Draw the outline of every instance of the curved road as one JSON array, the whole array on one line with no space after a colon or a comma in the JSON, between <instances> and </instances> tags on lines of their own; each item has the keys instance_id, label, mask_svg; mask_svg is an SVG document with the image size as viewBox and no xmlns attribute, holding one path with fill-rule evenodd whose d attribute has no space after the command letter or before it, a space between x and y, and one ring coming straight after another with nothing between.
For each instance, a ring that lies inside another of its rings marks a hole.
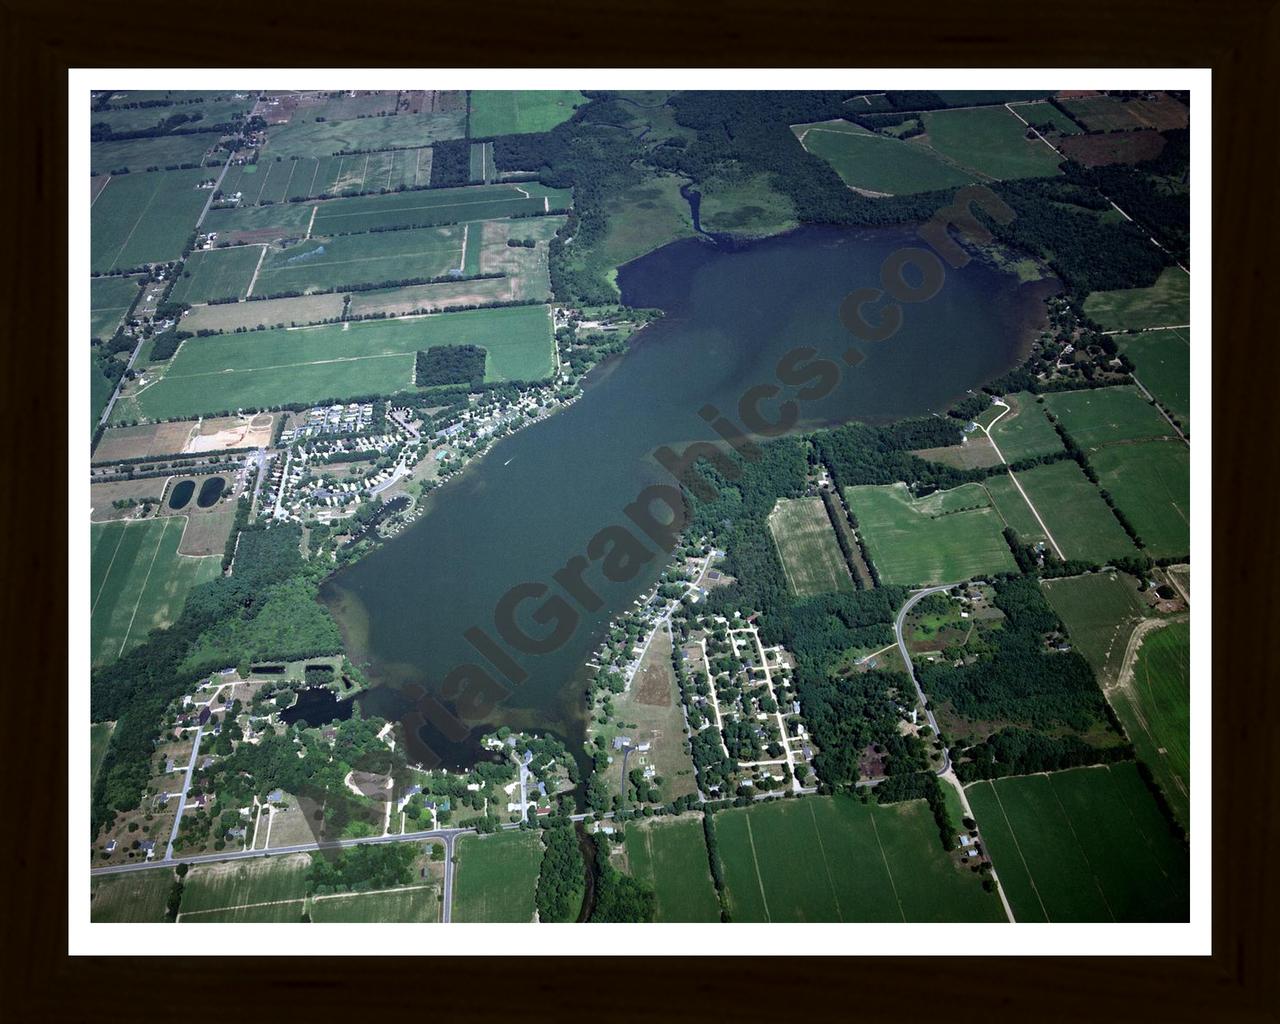
<instances>
[{"instance_id":1,"label":"curved road","mask_svg":"<svg viewBox=\"0 0 1280 1024\"><path fill-rule=\"evenodd\" d=\"M957 584L944 584L920 590L912 594L900 610L894 622L894 632L900 653L914 685L920 702L924 708L927 719L936 737L941 735L937 722L918 680L903 634L903 624L908 613L924 597L949 590ZM943 762L935 774L942 776L950 770L951 764L949 750L943 746Z\"/></svg>"}]
</instances>

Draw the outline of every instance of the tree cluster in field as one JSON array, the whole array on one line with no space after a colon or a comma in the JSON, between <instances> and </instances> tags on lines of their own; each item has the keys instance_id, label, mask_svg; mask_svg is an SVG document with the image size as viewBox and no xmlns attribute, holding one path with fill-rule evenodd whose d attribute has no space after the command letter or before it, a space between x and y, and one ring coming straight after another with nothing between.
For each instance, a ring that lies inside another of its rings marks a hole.
<instances>
[{"instance_id":1,"label":"tree cluster in field","mask_svg":"<svg viewBox=\"0 0 1280 1024\"><path fill-rule=\"evenodd\" d=\"M596 859L597 875L595 886L595 903L589 920L594 923L639 923L652 921L655 907L655 895L652 889L633 878L618 871L610 862L607 849L608 839L602 832L592 837L596 848Z\"/></svg>"},{"instance_id":2,"label":"tree cluster in field","mask_svg":"<svg viewBox=\"0 0 1280 1024\"><path fill-rule=\"evenodd\" d=\"M1052 648L1064 643L1064 631L1034 578L1018 577L996 580L995 604L1005 615L1004 627L983 637L984 650L975 659L957 667L944 660L923 664L917 670L922 686L932 701L947 703L957 716L973 721L995 721L1015 723L1038 729L1067 728L1082 732L1109 721L1108 706L1085 659L1075 650L1056 651Z\"/></svg>"},{"instance_id":3,"label":"tree cluster in field","mask_svg":"<svg viewBox=\"0 0 1280 1024\"><path fill-rule=\"evenodd\" d=\"M417 854L416 845L409 843L357 845L334 854L327 852L313 853L307 875L308 890L316 894L386 889L409 884L413 881L412 866Z\"/></svg>"},{"instance_id":4,"label":"tree cluster in field","mask_svg":"<svg viewBox=\"0 0 1280 1024\"><path fill-rule=\"evenodd\" d=\"M581 907L584 891L584 866L575 830L570 823L542 830L544 849L535 896L538 918L540 922L560 923L576 921Z\"/></svg>"},{"instance_id":5,"label":"tree cluster in field","mask_svg":"<svg viewBox=\"0 0 1280 1024\"><path fill-rule=\"evenodd\" d=\"M415 384L420 387L461 384L469 387L483 382L488 350L474 345L464 344L447 346L434 346L424 351L418 351L415 358Z\"/></svg>"}]
</instances>

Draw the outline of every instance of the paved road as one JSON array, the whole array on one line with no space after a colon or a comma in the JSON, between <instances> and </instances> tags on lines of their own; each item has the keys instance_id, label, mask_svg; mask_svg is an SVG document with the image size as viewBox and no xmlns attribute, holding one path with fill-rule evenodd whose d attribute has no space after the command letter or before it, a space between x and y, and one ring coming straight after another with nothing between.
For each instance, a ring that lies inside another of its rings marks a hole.
<instances>
[{"instance_id":1,"label":"paved road","mask_svg":"<svg viewBox=\"0 0 1280 1024\"><path fill-rule=\"evenodd\" d=\"M185 809L186 800L199 751L204 726L198 726L194 740L192 753L186 771L173 826L166 850L165 861L173 861L173 845L177 837L180 825Z\"/></svg>"},{"instance_id":2,"label":"paved road","mask_svg":"<svg viewBox=\"0 0 1280 1024\"><path fill-rule=\"evenodd\" d=\"M903 626L906 616L916 603L931 594L947 591L957 584L946 584L928 588L915 592L905 603L899 612L894 624L895 637L902 657L914 684L920 701L925 710L926 717L936 736L941 735L935 716L921 687L904 639ZM943 765L935 772L940 776L945 774L952 768L948 749L943 747Z\"/></svg>"},{"instance_id":3,"label":"paved road","mask_svg":"<svg viewBox=\"0 0 1280 1024\"><path fill-rule=\"evenodd\" d=\"M457 833L452 832L444 837L445 851L442 914L441 920L445 923L450 923L452 914L452 902L454 882L454 849Z\"/></svg>"},{"instance_id":4,"label":"paved road","mask_svg":"<svg viewBox=\"0 0 1280 1024\"><path fill-rule=\"evenodd\" d=\"M146 339L140 337L127 363L125 372L121 376L99 420L99 426L105 426L127 378L128 372L133 366Z\"/></svg>"}]
</instances>

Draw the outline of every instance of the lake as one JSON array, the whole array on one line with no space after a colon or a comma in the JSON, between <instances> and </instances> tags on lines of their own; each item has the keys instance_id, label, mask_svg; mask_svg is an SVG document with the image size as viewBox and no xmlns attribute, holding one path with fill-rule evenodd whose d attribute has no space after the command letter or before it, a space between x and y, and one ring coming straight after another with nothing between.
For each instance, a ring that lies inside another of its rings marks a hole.
<instances>
[{"instance_id":1,"label":"lake","mask_svg":"<svg viewBox=\"0 0 1280 1024\"><path fill-rule=\"evenodd\" d=\"M666 558L657 554L630 582L609 583L595 560L581 577L604 601L592 612L573 605L581 620L567 641L548 653L519 655L498 643L529 677L512 688L463 636L473 626L498 642L494 611L511 586L522 583L550 585L545 595L520 604L517 620L533 636L543 636L554 623L534 624L531 616L551 595L564 593L551 576L608 524L627 525L623 510L647 484L671 480L651 456L656 447L717 438L699 411L710 402L736 422L739 398L752 385L774 383L778 358L801 344L837 361L853 340L839 320L840 301L854 288L878 285L882 261L901 246L922 244L906 229L866 231L813 227L727 250L694 238L668 245L620 269L618 283L629 306L662 308L667 315L635 336L629 350L601 364L585 380L584 396L570 407L498 443L484 458L431 494L421 518L389 543L328 579L321 594L339 622L352 660L363 666L374 687L360 698L363 713L402 719L422 744L411 743L410 758L457 767L478 759L477 736L501 724L558 735L576 752L583 737L585 662L609 620L655 581ZM904 306L904 325L892 339L863 347L865 361L844 371L839 388L823 400L801 404L804 429L857 419L878 423L943 410L970 390L1016 366L1042 317L1047 284L1020 285L1015 278L976 261L948 273L941 291L928 302ZM461 706L457 718L420 694L439 694L446 674L464 662L483 666L500 685L454 687L443 707Z\"/></svg>"}]
</instances>

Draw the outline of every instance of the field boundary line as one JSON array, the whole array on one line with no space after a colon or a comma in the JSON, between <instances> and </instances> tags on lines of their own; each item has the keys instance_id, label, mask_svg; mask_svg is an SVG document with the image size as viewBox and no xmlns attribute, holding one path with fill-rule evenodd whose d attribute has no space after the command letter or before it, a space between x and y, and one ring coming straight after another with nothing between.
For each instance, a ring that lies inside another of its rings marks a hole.
<instances>
[{"instance_id":1,"label":"field boundary line","mask_svg":"<svg viewBox=\"0 0 1280 1024\"><path fill-rule=\"evenodd\" d=\"M907 921L896 886L888 860L879 836L873 812L869 818L876 841L892 888L899 911L900 917L903 923Z\"/></svg>"},{"instance_id":2,"label":"field boundary line","mask_svg":"<svg viewBox=\"0 0 1280 1024\"><path fill-rule=\"evenodd\" d=\"M136 619L136 614L156 560L159 549L170 528L166 521L163 528L159 531L160 535L145 577L139 591L131 617L130 622L122 641L117 657L123 654L126 645Z\"/></svg>"},{"instance_id":3,"label":"field boundary line","mask_svg":"<svg viewBox=\"0 0 1280 1024\"><path fill-rule=\"evenodd\" d=\"M1116 917L1108 899L1100 886L1097 875L1075 829L1069 813L1056 792L1053 782L1053 778L1050 773L1047 777L1049 787L1062 814L1067 823L1077 847L1080 851L1089 869L1095 887L1102 899L1112 922L1116 923Z\"/></svg>"},{"instance_id":4,"label":"field boundary line","mask_svg":"<svg viewBox=\"0 0 1280 1024\"><path fill-rule=\"evenodd\" d=\"M325 900L345 899L375 895L389 894L430 889L435 889L435 884L419 884L385 889L316 895L311 897L313 904Z\"/></svg>"},{"instance_id":5,"label":"field boundary line","mask_svg":"<svg viewBox=\"0 0 1280 1024\"><path fill-rule=\"evenodd\" d=\"M497 202L520 202L534 197L525 194L519 197L509 195L472 201L435 204L411 207L400 207L388 212L403 213L425 210L446 210L453 207L473 205L480 205ZM368 211L352 211L350 212L329 214L330 219L338 219L362 216L368 216Z\"/></svg>"},{"instance_id":6,"label":"field boundary line","mask_svg":"<svg viewBox=\"0 0 1280 1024\"><path fill-rule=\"evenodd\" d=\"M258 367L240 368L232 367L188 374L168 375L165 379L173 380L190 379L207 376L216 376L234 372L248 373L279 369L292 369L309 366L347 362L357 362L371 359L413 356L415 352L411 350L404 352L376 353L357 356L337 357L330 359ZM320 326L333 326L331 325L316 325Z\"/></svg>"},{"instance_id":7,"label":"field boundary line","mask_svg":"<svg viewBox=\"0 0 1280 1024\"><path fill-rule=\"evenodd\" d=\"M1036 885L1033 875L1022 851L1014 830L995 785L995 780L987 780L995 797L1010 834L1028 877L1029 881L1044 914L1046 922L1052 923L1052 919L1048 912Z\"/></svg>"},{"instance_id":8,"label":"field boundary line","mask_svg":"<svg viewBox=\"0 0 1280 1024\"><path fill-rule=\"evenodd\" d=\"M307 902L307 896L302 897L276 900L214 908L206 908L198 910L184 911L177 916L179 920L184 917L262 907L266 906L283 905L295 903L303 903Z\"/></svg>"},{"instance_id":9,"label":"field boundary line","mask_svg":"<svg viewBox=\"0 0 1280 1024\"><path fill-rule=\"evenodd\" d=\"M107 179L91 200L90 209L93 206L109 185L114 175L108 174Z\"/></svg>"},{"instance_id":10,"label":"field boundary line","mask_svg":"<svg viewBox=\"0 0 1280 1024\"><path fill-rule=\"evenodd\" d=\"M838 896L830 870L829 864L825 852L825 845L822 840L821 831L816 820L816 813L813 807L813 801L806 801L809 805L810 813L821 854L838 915L840 919L840 923L844 923L843 915Z\"/></svg>"},{"instance_id":11,"label":"field boundary line","mask_svg":"<svg viewBox=\"0 0 1280 1024\"><path fill-rule=\"evenodd\" d=\"M261 247L259 258L245 294L245 298L251 296L268 248L267 244L263 243Z\"/></svg>"},{"instance_id":12,"label":"field boundary line","mask_svg":"<svg viewBox=\"0 0 1280 1024\"><path fill-rule=\"evenodd\" d=\"M116 549L113 552L113 556L109 563L98 592L91 605L91 617L96 609L96 605L100 599L102 591L104 590L120 546L132 520L124 520L124 529L121 530Z\"/></svg>"},{"instance_id":13,"label":"field boundary line","mask_svg":"<svg viewBox=\"0 0 1280 1024\"><path fill-rule=\"evenodd\" d=\"M772 923L771 915L768 906L760 870L751 827L750 816L744 813L744 817L746 821L749 843L751 849L754 867L765 913L767 923Z\"/></svg>"},{"instance_id":14,"label":"field boundary line","mask_svg":"<svg viewBox=\"0 0 1280 1024\"><path fill-rule=\"evenodd\" d=\"M344 260L330 261L311 261L295 266L286 265L269 268L267 273L280 273L295 270L307 270L315 268L334 267L354 263L405 259L420 256L451 253L458 250L450 248L440 248L415 252L388 254L366 257L356 257Z\"/></svg>"},{"instance_id":15,"label":"field boundary line","mask_svg":"<svg viewBox=\"0 0 1280 1024\"><path fill-rule=\"evenodd\" d=\"M1018 480L1015 474L1010 469L1008 476L1022 497L1049 541L1053 546L1059 558L1066 562L1065 555ZM1005 403L1005 411L996 416L989 425L981 427L1004 465L1008 465L1008 461L1004 456L991 434L990 430L1012 407ZM994 506L998 507L993 500Z\"/></svg>"}]
</instances>

